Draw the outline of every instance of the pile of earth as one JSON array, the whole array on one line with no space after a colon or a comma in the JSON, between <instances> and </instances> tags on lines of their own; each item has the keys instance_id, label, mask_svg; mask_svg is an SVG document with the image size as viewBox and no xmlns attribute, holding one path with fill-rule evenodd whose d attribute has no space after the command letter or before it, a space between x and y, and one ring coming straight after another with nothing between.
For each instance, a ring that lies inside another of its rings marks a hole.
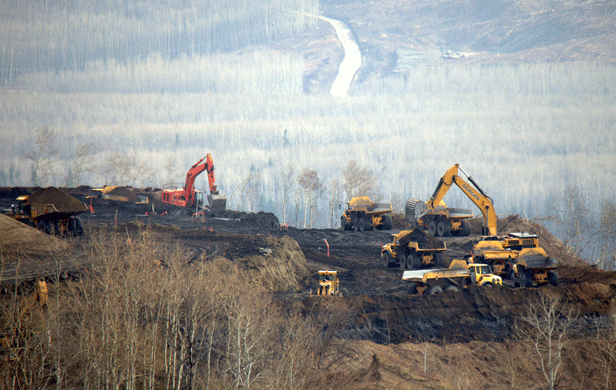
<instances>
[{"instance_id":1,"label":"pile of earth","mask_svg":"<svg viewBox=\"0 0 616 390\"><path fill-rule=\"evenodd\" d=\"M41 275L48 275L53 273L55 269L55 264L52 260L57 253L67 249L69 245L66 241L43 233L6 215L0 214L0 254L1 265L0 270L0 285L7 281L20 281L33 279Z\"/></svg>"},{"instance_id":2,"label":"pile of earth","mask_svg":"<svg viewBox=\"0 0 616 390\"><path fill-rule=\"evenodd\" d=\"M419 248L424 249L435 249L446 248L444 243L420 228L416 228L409 234L404 237L400 240L400 244L404 245L410 242L417 242Z\"/></svg>"},{"instance_id":3,"label":"pile of earth","mask_svg":"<svg viewBox=\"0 0 616 390\"><path fill-rule=\"evenodd\" d=\"M126 201L131 202L138 202L141 200L140 199L137 194L134 193L130 188L126 187L117 187L107 193L107 195L126 198Z\"/></svg>"},{"instance_id":4,"label":"pile of earth","mask_svg":"<svg viewBox=\"0 0 616 390\"><path fill-rule=\"evenodd\" d=\"M87 210L87 207L79 200L58 188L52 187L42 189L29 196L29 202L34 205L41 205L52 204L58 211L82 211Z\"/></svg>"},{"instance_id":5,"label":"pile of earth","mask_svg":"<svg viewBox=\"0 0 616 390\"><path fill-rule=\"evenodd\" d=\"M201 229L187 230L180 229L176 226L166 226L154 224L146 225L140 222L131 222L118 226L115 230L118 234L134 236L146 234L151 238L160 242L170 242L184 247L192 253L186 259L187 263L212 260L221 257L231 262L240 269L245 271L251 281L259 283L263 285L273 292L292 291L296 292L304 289L303 280L309 277L309 272L304 254L296 241L286 235L279 238L267 235L239 235Z\"/></svg>"}]
</instances>

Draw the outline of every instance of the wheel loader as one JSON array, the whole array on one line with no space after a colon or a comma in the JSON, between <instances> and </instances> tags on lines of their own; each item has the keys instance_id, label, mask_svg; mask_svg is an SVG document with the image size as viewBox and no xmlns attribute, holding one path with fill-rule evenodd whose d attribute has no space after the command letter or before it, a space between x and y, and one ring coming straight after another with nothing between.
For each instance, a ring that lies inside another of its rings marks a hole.
<instances>
[{"instance_id":1,"label":"wheel loader","mask_svg":"<svg viewBox=\"0 0 616 390\"><path fill-rule=\"evenodd\" d=\"M392 241L383 246L381 252L381 257L385 266L390 267L399 266L403 269L421 269L431 267L444 267L444 258L443 253L446 249L446 244L429 236L420 229L404 230L397 234L392 234Z\"/></svg>"},{"instance_id":2,"label":"wheel loader","mask_svg":"<svg viewBox=\"0 0 616 390\"><path fill-rule=\"evenodd\" d=\"M38 191L30 195L23 195L17 198L18 204L13 206L7 215L19 221L36 228L41 231L48 234L78 237L83 234L83 227L80 220L76 216L81 213L89 211L88 205L59 189L53 187L49 187Z\"/></svg>"},{"instance_id":3,"label":"wheel loader","mask_svg":"<svg viewBox=\"0 0 616 390\"><path fill-rule=\"evenodd\" d=\"M393 223L390 214L393 210L391 203L375 203L367 196L353 198L347 204L347 208L341 217L341 229L358 231L362 232L370 229L387 230L391 230Z\"/></svg>"}]
</instances>

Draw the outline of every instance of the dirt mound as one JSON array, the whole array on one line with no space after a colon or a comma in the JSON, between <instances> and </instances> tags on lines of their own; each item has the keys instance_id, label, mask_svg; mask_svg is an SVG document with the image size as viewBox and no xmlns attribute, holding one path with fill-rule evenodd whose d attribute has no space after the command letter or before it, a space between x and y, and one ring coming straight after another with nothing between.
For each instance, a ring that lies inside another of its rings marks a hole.
<instances>
[{"instance_id":1,"label":"dirt mound","mask_svg":"<svg viewBox=\"0 0 616 390\"><path fill-rule=\"evenodd\" d=\"M8 281L19 282L26 280L32 280L39 276L53 275L56 265L54 258L55 254L70 247L66 242L41 232L31 227L2 214L0 214L0 255L0 285Z\"/></svg>"},{"instance_id":2,"label":"dirt mound","mask_svg":"<svg viewBox=\"0 0 616 390\"><path fill-rule=\"evenodd\" d=\"M140 200L138 196L130 189L126 187L117 187L107 193L107 195L110 195L116 197L125 197L127 202L139 202Z\"/></svg>"},{"instance_id":3,"label":"dirt mound","mask_svg":"<svg viewBox=\"0 0 616 390\"><path fill-rule=\"evenodd\" d=\"M416 228L408 235L404 239L399 242L404 245L409 242L417 242L420 249L437 249L444 248L445 244L420 228Z\"/></svg>"},{"instance_id":4,"label":"dirt mound","mask_svg":"<svg viewBox=\"0 0 616 390\"><path fill-rule=\"evenodd\" d=\"M222 257L233 262L237 267L247 272L251 281L260 283L273 291L298 291L304 289L303 281L309 276L306 259L298 243L287 235L280 238L264 235L244 235L226 234L203 229L195 230L186 230L180 229L176 226L165 226L154 224L147 225L141 222L131 222L117 226L116 231L134 238L137 234L149 234L160 240L168 240L192 250L193 254L192 258L187 258L186 262L208 261L218 257Z\"/></svg>"},{"instance_id":5,"label":"dirt mound","mask_svg":"<svg viewBox=\"0 0 616 390\"><path fill-rule=\"evenodd\" d=\"M59 189L54 187L51 187L42 189L29 196L30 203L35 205L48 204L53 204L56 209L60 211L82 211L87 210L87 207L81 202L74 197Z\"/></svg>"}]
</instances>

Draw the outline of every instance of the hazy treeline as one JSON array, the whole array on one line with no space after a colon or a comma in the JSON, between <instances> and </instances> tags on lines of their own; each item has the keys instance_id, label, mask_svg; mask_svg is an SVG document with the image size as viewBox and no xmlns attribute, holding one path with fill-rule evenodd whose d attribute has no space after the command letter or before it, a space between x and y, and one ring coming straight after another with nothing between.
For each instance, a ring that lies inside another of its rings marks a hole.
<instances>
[{"instance_id":1,"label":"hazy treeline","mask_svg":"<svg viewBox=\"0 0 616 390\"><path fill-rule=\"evenodd\" d=\"M318 0L287 0L281 1L215 0L165 1L151 0L137 1L133 0L85 2L72 0L50 1L17 0L1 3L0 11L0 86L12 85L21 76L29 73L48 72L87 71L93 62L112 62L130 66L135 63L141 63L154 54L165 60L173 60L183 56L196 57L222 52L235 51L249 45L263 45L296 35L315 25L317 20L307 14L318 14Z\"/></svg>"}]
</instances>

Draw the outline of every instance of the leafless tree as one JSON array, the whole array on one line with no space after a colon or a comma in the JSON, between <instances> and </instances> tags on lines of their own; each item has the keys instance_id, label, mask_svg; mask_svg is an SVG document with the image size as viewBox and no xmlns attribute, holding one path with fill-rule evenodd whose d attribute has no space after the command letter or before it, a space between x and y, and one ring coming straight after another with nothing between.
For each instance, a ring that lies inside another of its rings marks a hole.
<instances>
[{"instance_id":1,"label":"leafless tree","mask_svg":"<svg viewBox=\"0 0 616 390\"><path fill-rule=\"evenodd\" d=\"M336 223L338 215L337 215L336 211L341 202L342 187L340 181L336 178L332 178L329 182L327 193L328 195L328 208L329 212L328 217L328 223L327 227L330 228L334 227Z\"/></svg>"},{"instance_id":2,"label":"leafless tree","mask_svg":"<svg viewBox=\"0 0 616 390\"><path fill-rule=\"evenodd\" d=\"M540 292L538 301L528 303L526 307L526 314L521 317L516 329L517 334L523 342L528 343L537 355L541 371L550 390L555 388L558 380L561 366L564 360L563 351L569 340L571 328L578 316L576 312L572 307L563 305L560 297L552 292Z\"/></svg>"},{"instance_id":3,"label":"leafless tree","mask_svg":"<svg viewBox=\"0 0 616 390\"><path fill-rule=\"evenodd\" d=\"M35 186L42 186L48 184L51 179L55 176L57 159L56 155L57 151L55 148L55 132L48 127L43 127L35 130L35 138L33 144L33 149L25 155L25 158L32 162L32 184Z\"/></svg>"},{"instance_id":4,"label":"leafless tree","mask_svg":"<svg viewBox=\"0 0 616 390\"><path fill-rule=\"evenodd\" d=\"M281 177L280 188L280 204L282 215L282 223L287 223L287 210L291 195L293 191L296 182L295 175L295 168L291 164L287 164L280 172Z\"/></svg>"},{"instance_id":5,"label":"leafless tree","mask_svg":"<svg viewBox=\"0 0 616 390\"><path fill-rule=\"evenodd\" d=\"M316 171L305 168L297 179L299 185L302 190L304 201L304 218L303 227L306 228L308 219L308 212L310 216L308 227L311 228L316 217L316 204L317 198L323 189L323 185L318 176Z\"/></svg>"},{"instance_id":6,"label":"leafless tree","mask_svg":"<svg viewBox=\"0 0 616 390\"><path fill-rule=\"evenodd\" d=\"M343 170L343 187L349 200L354 197L361 196L367 196L376 197L377 189L377 178L371 170L359 167L355 160L351 160Z\"/></svg>"},{"instance_id":7,"label":"leafless tree","mask_svg":"<svg viewBox=\"0 0 616 390\"><path fill-rule=\"evenodd\" d=\"M82 184L84 174L90 172L96 172L94 165L94 154L96 150L96 144L91 142L76 145L75 154L71 162L65 182L66 186L76 186Z\"/></svg>"}]
</instances>

